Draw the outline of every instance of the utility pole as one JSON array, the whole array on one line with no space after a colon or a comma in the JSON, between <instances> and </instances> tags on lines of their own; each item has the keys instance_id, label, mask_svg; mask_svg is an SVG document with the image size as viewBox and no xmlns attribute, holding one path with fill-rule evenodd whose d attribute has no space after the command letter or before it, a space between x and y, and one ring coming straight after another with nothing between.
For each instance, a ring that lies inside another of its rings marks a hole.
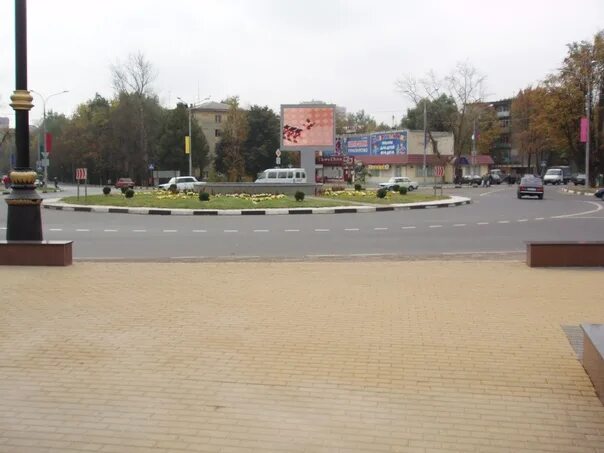
<instances>
[{"instance_id":1,"label":"utility pole","mask_svg":"<svg viewBox=\"0 0 604 453\"><path fill-rule=\"evenodd\" d=\"M427 103L425 99L424 100L423 122L424 130L424 135L423 158L423 184L426 185L427 170L426 165L427 140Z\"/></svg>"},{"instance_id":2,"label":"utility pole","mask_svg":"<svg viewBox=\"0 0 604 453\"><path fill-rule=\"evenodd\" d=\"M472 153L471 151L472 157L472 174L473 176L475 171L476 151L476 118L474 118L473 123L472 144Z\"/></svg>"},{"instance_id":3,"label":"utility pole","mask_svg":"<svg viewBox=\"0 0 604 453\"><path fill-rule=\"evenodd\" d=\"M183 98L177 97L177 99L187 105L188 111L188 137L185 138L185 152L188 153L189 172L189 176L193 176L192 171L192 109L198 107L202 103L210 99L209 96L204 99L196 104L188 103L184 102Z\"/></svg>"},{"instance_id":4,"label":"utility pole","mask_svg":"<svg viewBox=\"0 0 604 453\"><path fill-rule=\"evenodd\" d=\"M588 75L590 78L588 82L588 88L586 96L586 106L587 128L587 133L585 145L585 175L586 187L589 188L590 186L590 173L589 169L590 155L590 122L591 100L591 77Z\"/></svg>"}]
</instances>

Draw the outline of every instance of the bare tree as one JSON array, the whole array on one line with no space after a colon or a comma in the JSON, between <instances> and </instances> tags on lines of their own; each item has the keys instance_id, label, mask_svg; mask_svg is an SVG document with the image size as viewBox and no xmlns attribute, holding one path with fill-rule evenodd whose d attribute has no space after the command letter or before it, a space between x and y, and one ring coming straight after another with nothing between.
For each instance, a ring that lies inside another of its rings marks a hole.
<instances>
[{"instance_id":1,"label":"bare tree","mask_svg":"<svg viewBox=\"0 0 604 453\"><path fill-rule=\"evenodd\" d=\"M395 82L399 92L406 96L417 106L422 100L426 99L433 102L443 95L450 97L456 105L456 111L447 118L438 119L445 124L450 124L450 130L454 136L454 156L460 156L466 144L469 119L469 107L481 103L484 99L484 84L487 77L479 73L477 69L467 62L459 62L455 67L446 77L440 79L432 70L423 77L418 79L408 74ZM431 131L427 131L432 142Z\"/></svg>"},{"instance_id":2,"label":"bare tree","mask_svg":"<svg viewBox=\"0 0 604 453\"><path fill-rule=\"evenodd\" d=\"M119 62L111 66L113 81L113 87L119 93L134 94L140 96L150 96L152 93L151 84L155 79L157 74L151 63L147 60L142 52L138 51L138 53L130 54L125 62Z\"/></svg>"}]
</instances>

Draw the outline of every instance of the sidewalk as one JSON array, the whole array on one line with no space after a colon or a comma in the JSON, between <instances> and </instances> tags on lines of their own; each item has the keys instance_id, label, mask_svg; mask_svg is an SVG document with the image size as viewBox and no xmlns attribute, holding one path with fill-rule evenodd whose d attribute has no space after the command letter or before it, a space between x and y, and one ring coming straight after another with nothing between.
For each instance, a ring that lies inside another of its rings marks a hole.
<instances>
[{"instance_id":1,"label":"sidewalk","mask_svg":"<svg viewBox=\"0 0 604 453\"><path fill-rule=\"evenodd\" d=\"M595 452L604 449L604 411L562 328L585 322L604 322L602 269L530 269L522 262L401 261L340 263L314 262L238 263L77 263L68 269L3 267L0 279L0 452L62 452L77 451L130 452L199 451L222 452L329 452L526 451Z\"/></svg>"}]
</instances>

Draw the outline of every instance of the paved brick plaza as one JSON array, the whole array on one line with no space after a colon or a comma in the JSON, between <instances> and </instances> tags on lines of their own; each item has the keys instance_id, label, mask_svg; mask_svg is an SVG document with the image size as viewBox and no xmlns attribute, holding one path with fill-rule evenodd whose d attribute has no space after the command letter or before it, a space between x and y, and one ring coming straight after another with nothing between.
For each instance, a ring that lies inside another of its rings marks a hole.
<instances>
[{"instance_id":1,"label":"paved brick plaza","mask_svg":"<svg viewBox=\"0 0 604 453\"><path fill-rule=\"evenodd\" d=\"M180 451L242 452L255 451L295 452L500 451L604 451L604 410L561 327L587 322L604 322L604 270L530 269L518 262L381 262L343 263L78 263L66 269L2 267L0 276L0 452L68 451L139 452Z\"/></svg>"}]
</instances>

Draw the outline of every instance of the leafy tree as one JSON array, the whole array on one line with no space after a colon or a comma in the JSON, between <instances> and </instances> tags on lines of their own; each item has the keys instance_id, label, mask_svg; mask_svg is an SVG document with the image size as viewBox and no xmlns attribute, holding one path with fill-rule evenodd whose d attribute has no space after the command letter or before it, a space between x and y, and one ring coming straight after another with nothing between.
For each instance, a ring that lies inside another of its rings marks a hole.
<instances>
[{"instance_id":1,"label":"leafy tree","mask_svg":"<svg viewBox=\"0 0 604 453\"><path fill-rule=\"evenodd\" d=\"M159 144L156 159L157 167L164 170L179 170L183 174L188 174L188 156L184 153L185 145L185 138L188 134L188 108L184 103L178 103L176 109L165 111L162 117L162 125L163 129L159 138ZM203 168L206 164L209 150L207 142L199 125L194 120L191 124L192 144L192 163L194 168Z\"/></svg>"},{"instance_id":2,"label":"leafy tree","mask_svg":"<svg viewBox=\"0 0 604 453\"><path fill-rule=\"evenodd\" d=\"M270 109L267 106L261 107L254 104L247 113L247 117L249 133L243 147L243 154L245 162L245 172L249 175L253 176L265 169L273 167L275 163L275 151L279 148L280 140L280 121L278 116ZM286 156L282 154L282 161L283 165L287 165Z\"/></svg>"},{"instance_id":3,"label":"leafy tree","mask_svg":"<svg viewBox=\"0 0 604 453\"><path fill-rule=\"evenodd\" d=\"M355 113L349 113L346 117L346 121L344 127L344 133L368 133L373 132L377 130L377 124L374 118L366 113L363 109Z\"/></svg>"}]
</instances>

